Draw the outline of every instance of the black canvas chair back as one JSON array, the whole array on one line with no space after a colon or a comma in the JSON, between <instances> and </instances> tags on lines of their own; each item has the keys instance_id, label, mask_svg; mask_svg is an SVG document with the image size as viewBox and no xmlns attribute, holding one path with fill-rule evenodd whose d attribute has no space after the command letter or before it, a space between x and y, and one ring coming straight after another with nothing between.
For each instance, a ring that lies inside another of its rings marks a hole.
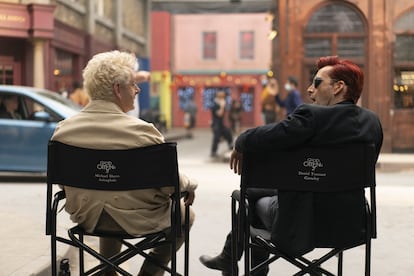
<instances>
[{"instance_id":1,"label":"black canvas chair back","mask_svg":"<svg viewBox=\"0 0 414 276\"><path fill-rule=\"evenodd\" d=\"M173 275L180 275L176 273L176 237L181 234L180 193L176 143L166 143L137 148L121 150L101 150L76 147L51 140L48 147L47 195L47 203L46 234L51 236L52 275L56 275L56 242L62 242L79 248L80 268L80 275L99 275L111 268L124 275L131 275L119 266L123 262L138 254L148 258L150 257L143 251L166 243L166 231L133 237L125 233L86 233L79 225L68 230L69 238L57 236L56 230L57 216L59 201L65 198L64 191L60 190L53 196L53 186L61 185L96 190L119 191L154 188L171 187L171 198L172 202L171 215L171 226L168 233L175 238L171 238L171 268L163 267ZM110 260L104 258L97 252L85 244L83 240L84 235L104 236L118 238L126 245L127 249ZM85 272L83 262L83 254L84 250L100 260L101 264ZM188 208L186 214L186 231L185 273L188 273ZM138 244L132 244L126 241L135 238L141 238Z\"/></svg>"},{"instance_id":2,"label":"black canvas chair back","mask_svg":"<svg viewBox=\"0 0 414 276\"><path fill-rule=\"evenodd\" d=\"M245 269L246 276L259 269L250 268L250 247L255 246L261 246L274 255L272 261L280 257L299 267L301 271L296 275L302 275L308 272L319 273L334 274L320 268L320 264L335 255L339 255L338 275L342 274L342 251L359 245L366 244L366 275L370 274L370 240L376 237L375 169L377 158L374 145L360 144L346 144L323 147L310 147L281 151L270 152L266 154L244 153L241 183L240 198L234 197L232 201L232 208L233 226L236 226L235 203L239 202L243 235L234 230L236 237L244 237ZM247 190L251 188L263 188L278 189L279 212L277 220L273 223L271 231L258 230L247 222L252 221L252 216L248 208ZM316 248L332 248L332 251L318 261L308 261L302 256ZM370 190L369 203L365 199L365 187ZM236 257L233 253L233 266L236 271ZM237 242L233 242L233 247L237 246Z\"/></svg>"}]
</instances>

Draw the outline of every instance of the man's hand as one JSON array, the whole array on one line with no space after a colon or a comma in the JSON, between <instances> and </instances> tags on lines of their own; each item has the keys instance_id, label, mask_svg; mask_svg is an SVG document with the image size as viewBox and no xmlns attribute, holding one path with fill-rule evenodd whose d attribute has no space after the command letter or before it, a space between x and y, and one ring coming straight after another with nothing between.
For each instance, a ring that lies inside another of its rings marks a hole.
<instances>
[{"instance_id":1,"label":"man's hand","mask_svg":"<svg viewBox=\"0 0 414 276\"><path fill-rule=\"evenodd\" d=\"M195 197L195 192L193 191L191 192L187 192L187 196L184 198L184 202L185 206L189 206L193 204Z\"/></svg>"},{"instance_id":2,"label":"man's hand","mask_svg":"<svg viewBox=\"0 0 414 276\"><path fill-rule=\"evenodd\" d=\"M233 150L230 157L230 169L234 171L234 173L238 174L239 176L241 173L242 167L242 163L243 155L235 149L233 149Z\"/></svg>"},{"instance_id":3,"label":"man's hand","mask_svg":"<svg viewBox=\"0 0 414 276\"><path fill-rule=\"evenodd\" d=\"M147 71L137 71L139 72L135 72L134 79L135 81L139 83L144 82L146 82L150 80L150 75L151 73Z\"/></svg>"}]
</instances>

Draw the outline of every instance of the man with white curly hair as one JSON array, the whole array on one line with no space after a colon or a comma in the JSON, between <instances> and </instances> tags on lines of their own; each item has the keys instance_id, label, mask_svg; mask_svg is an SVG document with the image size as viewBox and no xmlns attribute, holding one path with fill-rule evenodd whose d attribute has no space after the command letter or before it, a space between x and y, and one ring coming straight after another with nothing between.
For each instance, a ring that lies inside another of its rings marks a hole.
<instances>
[{"instance_id":1,"label":"man with white curly hair","mask_svg":"<svg viewBox=\"0 0 414 276\"><path fill-rule=\"evenodd\" d=\"M94 149L124 149L147 146L164 142L164 136L151 124L125 113L134 109L135 99L140 90L136 83L147 78L137 71L138 66L136 56L130 53L118 51L110 51L94 55L83 71L84 87L92 100L77 114L59 123L52 138L53 139L70 145ZM87 231L102 230L125 231L132 235L143 234L162 230L170 227L170 195L171 189L167 188L141 190L137 191L108 191L88 190L72 187L64 187L66 194L66 210L71 216L72 221L79 224ZM180 182L181 190L189 193L182 203L184 205L193 205L197 183L180 173ZM109 238L100 238L100 253L107 257L113 256L121 250L121 244L117 240ZM150 254L164 264L168 264L171 259L169 245L152 250ZM164 275L164 270L145 260L138 275ZM190 225L194 220L194 213L190 208ZM177 243L177 250L184 241L182 237ZM104 275L117 275L114 270Z\"/></svg>"}]
</instances>

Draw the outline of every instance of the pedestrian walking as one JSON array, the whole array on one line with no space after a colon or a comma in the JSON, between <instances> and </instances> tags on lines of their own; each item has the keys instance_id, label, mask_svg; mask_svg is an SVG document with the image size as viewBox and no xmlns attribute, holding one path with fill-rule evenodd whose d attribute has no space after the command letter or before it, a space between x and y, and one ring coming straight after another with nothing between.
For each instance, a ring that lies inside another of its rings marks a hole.
<instances>
[{"instance_id":1,"label":"pedestrian walking","mask_svg":"<svg viewBox=\"0 0 414 276\"><path fill-rule=\"evenodd\" d=\"M187 138L192 138L193 136L192 131L195 126L196 122L196 119L197 107L192 97L191 97L187 99L187 100L184 107L184 126L186 130L186 134Z\"/></svg>"},{"instance_id":2,"label":"pedestrian walking","mask_svg":"<svg viewBox=\"0 0 414 276\"><path fill-rule=\"evenodd\" d=\"M278 105L286 110L285 115L286 116L290 115L296 108L298 106L303 103L302 102L301 95L297 88L298 84L298 80L294 77L293 76L289 76L286 83L285 83L284 87L287 93L287 95L283 96L278 93L275 94L275 98L276 102Z\"/></svg>"},{"instance_id":3,"label":"pedestrian walking","mask_svg":"<svg viewBox=\"0 0 414 276\"><path fill-rule=\"evenodd\" d=\"M232 151L233 145L233 137L231 132L229 128L224 124L226 101L226 91L222 90L217 91L211 108L212 116L212 125L213 137L210 156L216 159L217 155L218 146L222 137L225 139L228 145L228 149Z\"/></svg>"},{"instance_id":4,"label":"pedestrian walking","mask_svg":"<svg viewBox=\"0 0 414 276\"><path fill-rule=\"evenodd\" d=\"M230 127L233 135L237 136L240 134L241 128L241 122L242 104L240 100L241 99L233 98L231 102L228 117L230 123Z\"/></svg>"},{"instance_id":5,"label":"pedestrian walking","mask_svg":"<svg viewBox=\"0 0 414 276\"><path fill-rule=\"evenodd\" d=\"M277 121L277 111L278 107L276 103L275 97L278 92L278 83L275 77L268 77L268 79L264 88L262 92L261 99L262 112L263 122L265 124L269 124L273 123Z\"/></svg>"}]
</instances>

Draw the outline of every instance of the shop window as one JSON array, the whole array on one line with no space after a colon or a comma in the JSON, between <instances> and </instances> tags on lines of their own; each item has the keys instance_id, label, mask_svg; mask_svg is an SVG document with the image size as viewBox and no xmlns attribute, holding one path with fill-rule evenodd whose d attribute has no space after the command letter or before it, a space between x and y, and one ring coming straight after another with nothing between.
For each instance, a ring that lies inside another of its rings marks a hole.
<instances>
[{"instance_id":1,"label":"shop window","mask_svg":"<svg viewBox=\"0 0 414 276\"><path fill-rule=\"evenodd\" d=\"M412 35L397 35L396 38L395 46L394 57L396 61L410 61L414 62L414 34ZM414 28L413 26L413 30L414 32Z\"/></svg>"},{"instance_id":2,"label":"shop window","mask_svg":"<svg viewBox=\"0 0 414 276\"><path fill-rule=\"evenodd\" d=\"M226 91L226 110L228 110L230 105L231 99L231 89L227 87L206 87L203 89L202 96L203 96L202 101L203 110L209 110L213 107L214 101L215 96L217 91L222 90Z\"/></svg>"},{"instance_id":3,"label":"shop window","mask_svg":"<svg viewBox=\"0 0 414 276\"><path fill-rule=\"evenodd\" d=\"M340 56L353 57L359 57L364 56L365 43L365 39L363 38L339 38L338 41L338 55Z\"/></svg>"},{"instance_id":4,"label":"shop window","mask_svg":"<svg viewBox=\"0 0 414 276\"><path fill-rule=\"evenodd\" d=\"M178 88L179 106L181 110L184 110L185 108L187 103L190 99L194 99L195 89L194 87L180 87Z\"/></svg>"},{"instance_id":5,"label":"shop window","mask_svg":"<svg viewBox=\"0 0 414 276\"><path fill-rule=\"evenodd\" d=\"M13 79L13 66L8 64L0 64L0 84L6 84L10 85L14 84Z\"/></svg>"},{"instance_id":6,"label":"shop window","mask_svg":"<svg viewBox=\"0 0 414 276\"><path fill-rule=\"evenodd\" d=\"M240 34L240 59L254 59L254 31L241 31Z\"/></svg>"},{"instance_id":7,"label":"shop window","mask_svg":"<svg viewBox=\"0 0 414 276\"><path fill-rule=\"evenodd\" d=\"M217 55L217 36L216 32L203 32L202 37L203 41L202 45L203 49L203 59L216 59Z\"/></svg>"},{"instance_id":8,"label":"shop window","mask_svg":"<svg viewBox=\"0 0 414 276\"><path fill-rule=\"evenodd\" d=\"M395 108L414 108L414 67L413 71L399 70L396 71L395 74L393 89L395 102Z\"/></svg>"},{"instance_id":9,"label":"shop window","mask_svg":"<svg viewBox=\"0 0 414 276\"><path fill-rule=\"evenodd\" d=\"M54 85L54 89L62 94L67 94L72 89L73 75L73 69L74 57L71 53L58 49L55 50L54 73L55 81Z\"/></svg>"},{"instance_id":10,"label":"shop window","mask_svg":"<svg viewBox=\"0 0 414 276\"><path fill-rule=\"evenodd\" d=\"M304 43L305 57L311 58L329 55L338 55L344 58L363 58L365 55L366 37L365 33L366 29L364 22L360 14L350 6L342 3L334 3L323 6L312 15L305 29L304 38Z\"/></svg>"},{"instance_id":11,"label":"shop window","mask_svg":"<svg viewBox=\"0 0 414 276\"><path fill-rule=\"evenodd\" d=\"M243 112L253 112L254 102L254 95L253 93L249 91L250 92L241 92L240 95L240 100L242 104L242 108Z\"/></svg>"},{"instance_id":12,"label":"shop window","mask_svg":"<svg viewBox=\"0 0 414 276\"><path fill-rule=\"evenodd\" d=\"M393 29L396 37L394 47L394 80L392 90L394 98L394 107L397 109L414 109L414 29L414 10L403 15L396 21Z\"/></svg>"},{"instance_id":13,"label":"shop window","mask_svg":"<svg viewBox=\"0 0 414 276\"><path fill-rule=\"evenodd\" d=\"M330 4L323 7L315 12L312 16L309 22L306 27L306 33L361 33L365 32L364 24L359 14L355 12L355 10L350 7L340 3L335 4Z\"/></svg>"},{"instance_id":14,"label":"shop window","mask_svg":"<svg viewBox=\"0 0 414 276\"><path fill-rule=\"evenodd\" d=\"M310 38L309 38L305 40L305 46L304 44L305 50L305 56L308 57L317 57L330 55L332 50L331 39Z\"/></svg>"}]
</instances>

